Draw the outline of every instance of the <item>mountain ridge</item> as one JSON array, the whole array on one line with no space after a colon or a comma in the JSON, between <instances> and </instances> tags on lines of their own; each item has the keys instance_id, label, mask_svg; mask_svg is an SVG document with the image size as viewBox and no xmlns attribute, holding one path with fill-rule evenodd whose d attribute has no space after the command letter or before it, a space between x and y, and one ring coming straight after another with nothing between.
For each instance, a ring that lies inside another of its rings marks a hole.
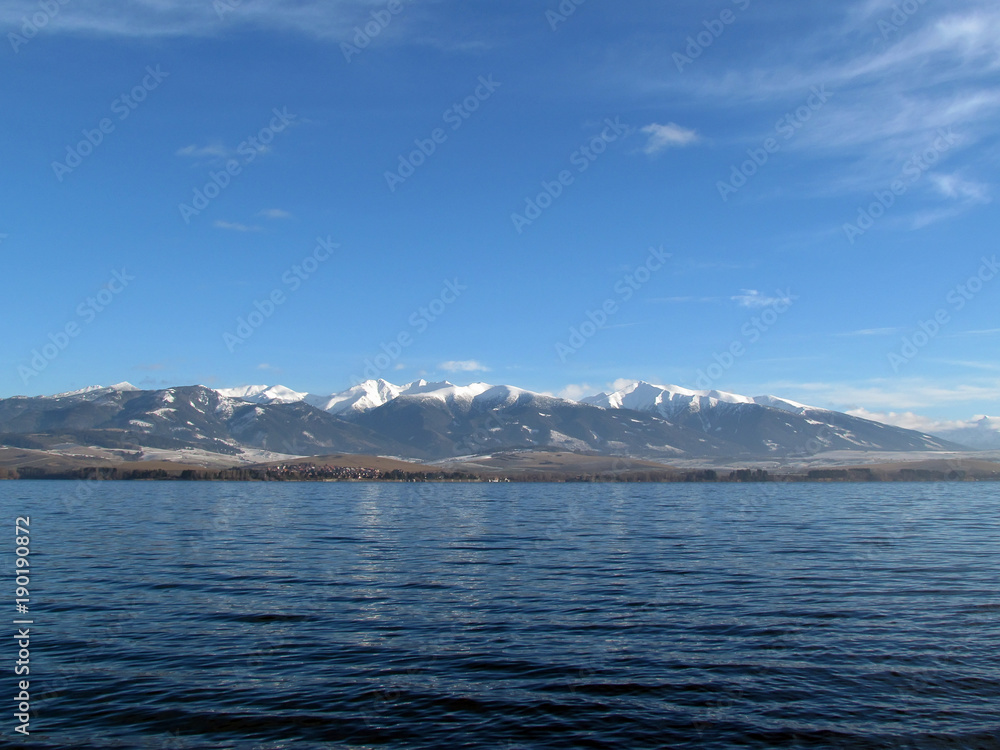
<instances>
[{"instance_id":1,"label":"mountain ridge","mask_svg":"<svg viewBox=\"0 0 1000 750\"><path fill-rule=\"evenodd\" d=\"M717 390L703 391L636 381L617 390L576 401L507 385L478 382L467 385L419 380L402 385L371 379L329 396L312 394L273 384L214 389L201 385L143 391L126 382L106 387L95 386L52 396L0 399L0 443L28 447L57 444L102 445L123 450L185 448L236 454L249 449L296 455L362 452L424 460L440 460L495 451L552 449L653 459L720 457L748 460L795 457L833 451L943 451L967 449L959 443L774 396L749 397Z\"/></svg>"}]
</instances>

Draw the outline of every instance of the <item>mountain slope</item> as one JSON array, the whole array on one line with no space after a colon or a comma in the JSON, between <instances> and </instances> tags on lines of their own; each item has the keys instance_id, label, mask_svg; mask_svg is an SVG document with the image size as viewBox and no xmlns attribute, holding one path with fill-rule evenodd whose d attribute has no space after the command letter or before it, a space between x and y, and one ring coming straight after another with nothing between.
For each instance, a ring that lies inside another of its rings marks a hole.
<instances>
[{"instance_id":1,"label":"mountain slope","mask_svg":"<svg viewBox=\"0 0 1000 750\"><path fill-rule=\"evenodd\" d=\"M453 387L400 396L381 406L353 415L352 421L382 435L412 446L430 458L441 458L515 448L559 448L572 451L668 458L694 453L713 456L745 452L721 437L694 435L651 415L615 413L587 405L530 392L508 386L483 387L477 384L467 388Z\"/></svg>"},{"instance_id":2,"label":"mountain slope","mask_svg":"<svg viewBox=\"0 0 1000 750\"><path fill-rule=\"evenodd\" d=\"M629 409L657 415L675 424L710 435L721 435L755 455L789 456L835 450L914 451L961 450L963 446L925 434L769 396L750 397L717 391L696 391L675 386L660 386L639 381L614 392L587 398L583 402L609 409Z\"/></svg>"},{"instance_id":3,"label":"mountain slope","mask_svg":"<svg viewBox=\"0 0 1000 750\"><path fill-rule=\"evenodd\" d=\"M97 389L57 397L17 398L0 401L0 434L26 436L45 442L61 441L115 448L139 447L174 448L193 447L220 453L239 453L242 446L296 454L331 452L371 452L390 453L401 446L301 402L256 404L240 399L228 398L203 386L188 386L152 391ZM259 396L259 392L249 394L250 399Z\"/></svg>"},{"instance_id":4,"label":"mountain slope","mask_svg":"<svg viewBox=\"0 0 1000 750\"><path fill-rule=\"evenodd\" d=\"M368 381L332 396L316 396L280 386L254 386L217 390L195 385L142 392L126 383L106 388L96 387L54 396L0 400L0 444L37 448L56 445L79 445L134 450L138 448L193 448L232 455L251 448L290 454L363 453L433 460L516 449L553 449L641 458L721 458L743 460L805 456L830 451L936 451L964 449L947 440L771 396L750 397L718 391L701 391L637 382L615 392L575 402L506 385L431 383L421 380L401 386L382 380Z\"/></svg>"}]
</instances>

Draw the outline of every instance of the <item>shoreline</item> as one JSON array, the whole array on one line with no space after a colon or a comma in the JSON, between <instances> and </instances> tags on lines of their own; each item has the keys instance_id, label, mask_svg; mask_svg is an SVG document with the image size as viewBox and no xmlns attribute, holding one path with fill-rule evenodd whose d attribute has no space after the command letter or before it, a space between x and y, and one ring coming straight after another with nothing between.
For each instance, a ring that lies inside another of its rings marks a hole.
<instances>
[{"instance_id":1,"label":"shoreline","mask_svg":"<svg viewBox=\"0 0 1000 750\"><path fill-rule=\"evenodd\" d=\"M726 473L709 470L690 472L641 472L581 474L533 473L529 472L475 475L458 472L415 472L392 476L338 477L285 475L264 471L244 469L218 471L189 469L179 469L173 472L163 469L122 471L115 468L99 468L51 472L24 470L17 471L15 476L0 475L0 481L29 481L232 482L331 483L438 483L445 484L544 483L569 484L592 483L615 484L811 484L852 483L959 483L1000 481L1000 470L992 474L958 471L946 472L926 469L903 469L877 472L877 467L864 467L859 469L819 469L801 473L770 473L764 470L745 469Z\"/></svg>"}]
</instances>

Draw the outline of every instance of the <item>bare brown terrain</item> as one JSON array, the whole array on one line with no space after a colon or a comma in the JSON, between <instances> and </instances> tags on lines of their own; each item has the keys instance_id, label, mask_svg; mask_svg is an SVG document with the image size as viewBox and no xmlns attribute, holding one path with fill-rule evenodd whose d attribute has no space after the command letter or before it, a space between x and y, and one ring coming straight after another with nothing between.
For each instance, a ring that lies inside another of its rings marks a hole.
<instances>
[{"instance_id":1,"label":"bare brown terrain","mask_svg":"<svg viewBox=\"0 0 1000 750\"><path fill-rule=\"evenodd\" d=\"M672 465L649 460L577 453L556 450L512 451L425 464L381 456L343 453L313 456L282 456L278 459L252 462L249 456L234 457L200 452L150 451L144 455L79 446L62 446L55 452L0 446L0 478L74 478L83 477L151 479L192 478L196 479L321 478L330 476L330 470L346 470L332 475L336 478L383 478L389 474L437 476L459 472L471 478L523 481L966 481L1000 480L1000 453L954 454L933 459L925 454L880 455L877 460L849 464L841 458L824 463L819 456L800 462L752 464ZM279 455L262 453L259 457Z\"/></svg>"}]
</instances>

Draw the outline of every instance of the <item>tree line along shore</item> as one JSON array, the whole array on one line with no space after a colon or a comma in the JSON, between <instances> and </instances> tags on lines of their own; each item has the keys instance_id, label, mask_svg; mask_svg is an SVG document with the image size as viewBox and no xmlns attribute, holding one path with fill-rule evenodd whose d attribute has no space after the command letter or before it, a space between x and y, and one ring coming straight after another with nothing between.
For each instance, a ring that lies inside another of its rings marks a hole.
<instances>
[{"instance_id":1,"label":"tree line along shore","mask_svg":"<svg viewBox=\"0 0 1000 750\"><path fill-rule=\"evenodd\" d=\"M458 471L427 471L384 470L372 467L318 466L304 463L300 465L219 469L197 468L149 468L89 467L73 469L49 469L36 467L0 468L0 479L18 480L181 481L266 481L439 482L690 483L882 482L981 481L1000 480L1000 464L995 471L898 467L861 467L812 469L801 472L769 472L763 469L714 470L708 469L682 471L650 470L581 473L552 471L526 471L495 473Z\"/></svg>"}]
</instances>

